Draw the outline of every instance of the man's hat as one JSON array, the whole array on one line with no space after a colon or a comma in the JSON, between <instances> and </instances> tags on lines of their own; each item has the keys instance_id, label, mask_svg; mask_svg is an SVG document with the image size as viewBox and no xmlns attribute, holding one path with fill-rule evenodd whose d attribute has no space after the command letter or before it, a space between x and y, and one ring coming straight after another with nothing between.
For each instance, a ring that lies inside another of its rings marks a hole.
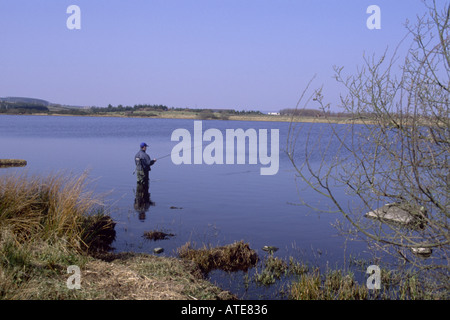
<instances>
[{"instance_id":1,"label":"man's hat","mask_svg":"<svg viewBox=\"0 0 450 320\"><path fill-rule=\"evenodd\" d=\"M149 146L144 142L143 141L140 145L141 148Z\"/></svg>"}]
</instances>

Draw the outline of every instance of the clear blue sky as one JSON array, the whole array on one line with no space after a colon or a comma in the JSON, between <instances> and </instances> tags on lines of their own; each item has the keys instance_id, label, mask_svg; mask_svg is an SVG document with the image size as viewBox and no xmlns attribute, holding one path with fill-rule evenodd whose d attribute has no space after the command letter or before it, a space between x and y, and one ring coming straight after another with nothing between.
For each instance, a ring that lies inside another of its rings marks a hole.
<instances>
[{"instance_id":1,"label":"clear blue sky","mask_svg":"<svg viewBox=\"0 0 450 320\"><path fill-rule=\"evenodd\" d=\"M172 107L225 108L273 111L295 106L301 92L313 75L317 75L315 84L324 85L331 98L336 97L340 89L332 78L334 65L344 66L350 70L362 62L363 52L381 54L388 46L393 49L406 33L404 26L405 19L416 20L416 15L425 13L425 7L421 0L199 0L0 0L0 96L25 96L45 99L55 103L90 106L149 104L162 104ZM367 15L366 10L369 5L378 5L381 9L381 30L369 30L366 26ZM81 8L81 30L70 30L66 27L67 7L74 4Z\"/></svg>"}]
</instances>

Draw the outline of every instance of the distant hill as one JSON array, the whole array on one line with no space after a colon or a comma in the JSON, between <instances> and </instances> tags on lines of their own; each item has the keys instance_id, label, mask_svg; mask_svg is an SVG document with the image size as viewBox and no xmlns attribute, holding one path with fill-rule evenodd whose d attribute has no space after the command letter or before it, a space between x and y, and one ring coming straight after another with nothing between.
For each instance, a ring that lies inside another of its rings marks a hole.
<instances>
[{"instance_id":1,"label":"distant hill","mask_svg":"<svg viewBox=\"0 0 450 320\"><path fill-rule=\"evenodd\" d=\"M18 109L16 108L25 109L29 108L34 109L47 110L52 112L77 109L83 109L86 107L82 106L62 105L57 103L53 103L46 100L36 98L24 97L0 97L0 109L2 106L7 109L10 108Z\"/></svg>"},{"instance_id":2,"label":"distant hill","mask_svg":"<svg viewBox=\"0 0 450 320\"><path fill-rule=\"evenodd\" d=\"M0 97L0 102L4 102L18 104L24 105L27 104L35 106L46 106L46 107L50 105L50 102L49 102L45 100L33 98L23 97L3 97L5 98Z\"/></svg>"},{"instance_id":3,"label":"distant hill","mask_svg":"<svg viewBox=\"0 0 450 320\"><path fill-rule=\"evenodd\" d=\"M0 97L0 114L25 114L48 113L73 114L78 114L82 115L86 113L85 108L80 106L75 106L63 105L50 102L46 100L34 98L26 97Z\"/></svg>"}]
</instances>

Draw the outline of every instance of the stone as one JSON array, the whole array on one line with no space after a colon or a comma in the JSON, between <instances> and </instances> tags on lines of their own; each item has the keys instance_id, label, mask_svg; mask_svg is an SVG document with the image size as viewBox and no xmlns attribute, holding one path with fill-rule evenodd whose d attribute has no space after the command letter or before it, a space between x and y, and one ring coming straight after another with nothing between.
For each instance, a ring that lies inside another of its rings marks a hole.
<instances>
[{"instance_id":1,"label":"stone","mask_svg":"<svg viewBox=\"0 0 450 320\"><path fill-rule=\"evenodd\" d=\"M419 215L415 215L410 212L406 211L401 204L397 203L391 203L383 206L375 210L369 212L364 215L370 218L377 219L388 222L394 222L399 223L405 225L413 224L418 221Z\"/></svg>"},{"instance_id":2,"label":"stone","mask_svg":"<svg viewBox=\"0 0 450 320\"><path fill-rule=\"evenodd\" d=\"M412 253L422 257L427 257L431 256L432 252L432 249L430 248L416 247L418 248L412 247L411 249Z\"/></svg>"},{"instance_id":3,"label":"stone","mask_svg":"<svg viewBox=\"0 0 450 320\"><path fill-rule=\"evenodd\" d=\"M262 249L263 250L270 253L276 252L279 248L272 246L263 246Z\"/></svg>"}]
</instances>

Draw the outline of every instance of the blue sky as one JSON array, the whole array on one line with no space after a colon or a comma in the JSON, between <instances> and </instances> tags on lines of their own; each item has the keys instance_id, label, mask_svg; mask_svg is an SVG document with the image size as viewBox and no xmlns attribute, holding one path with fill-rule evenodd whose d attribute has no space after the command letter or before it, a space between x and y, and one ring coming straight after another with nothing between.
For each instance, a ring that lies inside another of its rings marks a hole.
<instances>
[{"instance_id":1,"label":"blue sky","mask_svg":"<svg viewBox=\"0 0 450 320\"><path fill-rule=\"evenodd\" d=\"M425 13L425 7L421 0L308 0L131 0L0 0L0 96L25 96L45 99L55 103L90 106L149 104L163 104L171 107L224 108L272 111L294 107L302 91L311 78L316 74L315 86L323 85L329 101L335 105L341 89L332 77L334 65L343 66L350 71L362 62L363 53L381 55L387 47L393 49L406 34L404 24L407 18L415 22L416 15ZM71 5L78 5L81 10L81 30L70 30L66 27L67 9ZM381 30L370 30L366 27L367 9L371 5L378 5L381 10Z\"/></svg>"}]
</instances>

